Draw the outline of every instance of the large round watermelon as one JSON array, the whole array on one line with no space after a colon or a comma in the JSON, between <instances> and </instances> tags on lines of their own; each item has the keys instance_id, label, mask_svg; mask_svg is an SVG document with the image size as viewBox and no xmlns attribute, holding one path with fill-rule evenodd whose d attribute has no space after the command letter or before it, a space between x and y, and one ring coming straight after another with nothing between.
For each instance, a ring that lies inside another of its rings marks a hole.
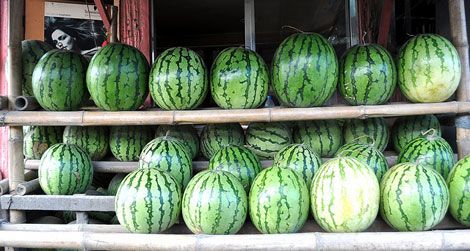
<instances>
[{"instance_id":1,"label":"large round watermelon","mask_svg":"<svg viewBox=\"0 0 470 251\"><path fill-rule=\"evenodd\" d=\"M147 168L145 169L138 169L128 174L122 182L117 192L115 202L116 214L120 224L131 232L140 233L158 233L167 229L177 222L180 214L182 193L179 184L173 176L166 172L153 168Z\"/></svg>"},{"instance_id":2,"label":"large round watermelon","mask_svg":"<svg viewBox=\"0 0 470 251\"><path fill-rule=\"evenodd\" d=\"M368 119L359 119L351 120L345 124L343 132L345 143L356 143L369 144L374 146L380 151L384 151L388 144L389 136L389 131L386 122L383 118L372 118Z\"/></svg>"},{"instance_id":3,"label":"large round watermelon","mask_svg":"<svg viewBox=\"0 0 470 251\"><path fill-rule=\"evenodd\" d=\"M392 95L396 87L397 77L395 65L392 57L386 49L379 45L372 44L366 45L357 45L352 47L345 53L340 62L339 81L339 90L344 99L351 105L371 105L382 104L388 101Z\"/></svg>"},{"instance_id":4,"label":"large round watermelon","mask_svg":"<svg viewBox=\"0 0 470 251\"><path fill-rule=\"evenodd\" d=\"M254 181L249 196L249 213L252 222L259 231L266 234L285 233L294 233L301 229L307 219L309 206L309 198L308 187L300 174L292 169L277 167L271 167L261 171Z\"/></svg>"},{"instance_id":5,"label":"large round watermelon","mask_svg":"<svg viewBox=\"0 0 470 251\"><path fill-rule=\"evenodd\" d=\"M208 89L208 79L206 67L201 57L195 52L187 48L179 47L174 47L163 51L156 59L151 69L149 81L150 93L153 99L158 106L166 110L182 110L193 109L200 105L206 96Z\"/></svg>"},{"instance_id":6,"label":"large round watermelon","mask_svg":"<svg viewBox=\"0 0 470 251\"><path fill-rule=\"evenodd\" d=\"M321 165L322 161L319 155L309 147L305 144L292 144L283 148L275 155L273 165L274 166L285 168L289 168L296 171L301 174L308 187L310 187L311 182L314 176L314 175Z\"/></svg>"},{"instance_id":7,"label":"large round watermelon","mask_svg":"<svg viewBox=\"0 0 470 251\"><path fill-rule=\"evenodd\" d=\"M453 151L449 144L442 138L434 134L426 134L411 141L406 145L400 153L397 159L397 163L402 163L407 162L418 163L426 167L434 169L446 179L450 171L454 165L454 156Z\"/></svg>"},{"instance_id":8,"label":"large round watermelon","mask_svg":"<svg viewBox=\"0 0 470 251\"><path fill-rule=\"evenodd\" d=\"M32 83L32 75L35 67L38 62L43 55L54 48L52 46L42 41L36 40L23 40L21 44L22 46L22 91L23 95L28 96L33 96Z\"/></svg>"},{"instance_id":9,"label":"large round watermelon","mask_svg":"<svg viewBox=\"0 0 470 251\"><path fill-rule=\"evenodd\" d=\"M446 214L449 203L449 191L444 179L433 169L411 163L402 163L396 165L387 171L382 180L380 186L380 192L381 196L380 203L380 212L384 220L393 228L400 231L422 231L430 229L437 225L443 218Z\"/></svg>"},{"instance_id":10,"label":"large round watermelon","mask_svg":"<svg viewBox=\"0 0 470 251\"><path fill-rule=\"evenodd\" d=\"M322 157L332 157L336 152L343 142L342 129L341 125L338 121L332 120L326 120L322 121L301 121L296 124L293 129L293 139L295 143L304 144L308 146Z\"/></svg>"},{"instance_id":11,"label":"large round watermelon","mask_svg":"<svg viewBox=\"0 0 470 251\"><path fill-rule=\"evenodd\" d=\"M256 52L239 47L233 47L225 49L218 55L213 64L211 70L211 93L213 98L217 105L225 109L247 109L259 107L266 99L268 88L268 83L269 79L267 66L261 57Z\"/></svg>"},{"instance_id":12,"label":"large round watermelon","mask_svg":"<svg viewBox=\"0 0 470 251\"><path fill-rule=\"evenodd\" d=\"M170 173L177 181L183 189L185 188L192 176L192 160L187 147L179 140L175 138L167 136L163 136L152 140L144 147L140 155L138 164L138 168L155 168Z\"/></svg>"},{"instance_id":13,"label":"large round watermelon","mask_svg":"<svg viewBox=\"0 0 470 251\"><path fill-rule=\"evenodd\" d=\"M226 146L231 145L236 145L243 146L245 142L244 131L240 124L236 123L230 123L226 124L210 124L205 126L202 131L200 139L200 143L201 153L209 160L217 151Z\"/></svg>"},{"instance_id":14,"label":"large round watermelon","mask_svg":"<svg viewBox=\"0 0 470 251\"><path fill-rule=\"evenodd\" d=\"M107 194L113 196L115 196L120 185L123 180L126 176L127 174L122 173L118 173L113 177L109 183L107 190Z\"/></svg>"},{"instance_id":15,"label":"large round watermelon","mask_svg":"<svg viewBox=\"0 0 470 251\"><path fill-rule=\"evenodd\" d=\"M232 174L241 181L241 183L248 194L252 183L257 174L261 171L261 164L256 155L252 151L242 146L230 145L221 149L215 153L210 160L208 168L212 170L220 170L228 172Z\"/></svg>"},{"instance_id":16,"label":"large round watermelon","mask_svg":"<svg viewBox=\"0 0 470 251\"><path fill-rule=\"evenodd\" d=\"M277 97L283 105L294 107L302 107L321 106L331 97L335 90L338 78L338 62L333 46L322 36L315 33L301 33L291 35L282 42L275 53L272 63L272 83L274 91Z\"/></svg>"},{"instance_id":17,"label":"large round watermelon","mask_svg":"<svg viewBox=\"0 0 470 251\"><path fill-rule=\"evenodd\" d=\"M182 201L182 212L183 218L188 228L195 234L236 234L244 224L247 214L248 207L247 196L242 185L238 179L228 172L217 170L207 170L197 174L189 183L184 193Z\"/></svg>"},{"instance_id":18,"label":"large round watermelon","mask_svg":"<svg viewBox=\"0 0 470 251\"><path fill-rule=\"evenodd\" d=\"M322 165L316 174L312 182L311 189L311 206L314 217L317 223L325 230L329 232L356 232L366 230L374 221L378 213L379 207L380 190L378 181L374 173L367 165L352 157L339 157L328 161Z\"/></svg>"},{"instance_id":19,"label":"large round watermelon","mask_svg":"<svg viewBox=\"0 0 470 251\"><path fill-rule=\"evenodd\" d=\"M107 127L97 127L67 126L64 131L63 136L63 142L67 144L74 144L78 146L87 151L92 160L99 160L105 157L108 151L109 147L109 133Z\"/></svg>"},{"instance_id":20,"label":"large round watermelon","mask_svg":"<svg viewBox=\"0 0 470 251\"><path fill-rule=\"evenodd\" d=\"M290 128L284 123L268 123L261 122L257 123L250 123L246 132L246 143L249 149L251 149L256 155L262 159L273 159L276 153L284 147L292 143L292 137Z\"/></svg>"},{"instance_id":21,"label":"large round watermelon","mask_svg":"<svg viewBox=\"0 0 470 251\"><path fill-rule=\"evenodd\" d=\"M23 144L23 153L26 159L40 159L45 151L50 147L55 144L62 142L62 134L64 130L64 127L36 126L31 126L28 132L24 135Z\"/></svg>"},{"instance_id":22,"label":"large round watermelon","mask_svg":"<svg viewBox=\"0 0 470 251\"><path fill-rule=\"evenodd\" d=\"M344 157L353 157L367 165L376 175L379 183L385 173L388 169L388 163L383 153L374 147L370 145L363 144L357 143L349 143L344 145L340 148L336 154L337 157L341 156Z\"/></svg>"},{"instance_id":23,"label":"large round watermelon","mask_svg":"<svg viewBox=\"0 0 470 251\"><path fill-rule=\"evenodd\" d=\"M391 132L391 138L394 148L397 153L401 152L404 146L412 140L420 136L425 132L433 128L437 136L441 136L441 128L438 119L433 115L419 115L417 116L410 116L397 118L393 125Z\"/></svg>"},{"instance_id":24,"label":"large round watermelon","mask_svg":"<svg viewBox=\"0 0 470 251\"><path fill-rule=\"evenodd\" d=\"M461 62L457 51L450 41L440 35L434 34L422 34L414 37L407 41L400 50L398 57L397 67L398 73L398 83L402 93L412 102L439 102L446 101L455 91L459 84L461 76Z\"/></svg>"},{"instance_id":25,"label":"large round watermelon","mask_svg":"<svg viewBox=\"0 0 470 251\"><path fill-rule=\"evenodd\" d=\"M84 193L91 184L93 176L93 168L91 160L86 151L83 150L79 147L74 145L58 143L52 146L45 152L40 161L38 174L40 186L45 193L49 195L69 195L77 193Z\"/></svg>"},{"instance_id":26,"label":"large round watermelon","mask_svg":"<svg viewBox=\"0 0 470 251\"><path fill-rule=\"evenodd\" d=\"M457 221L466 226L470 226L470 155L469 155L459 161L453 168L450 173L448 177L447 182L449 188L450 198L450 204L449 209L451 214Z\"/></svg>"},{"instance_id":27,"label":"large round watermelon","mask_svg":"<svg viewBox=\"0 0 470 251\"><path fill-rule=\"evenodd\" d=\"M116 43L111 43L99 50L91 59L86 75L86 83L91 96L97 106L104 110L116 111L123 110L135 110L143 104L148 91L148 64L144 55L137 49L128 45Z\"/></svg>"},{"instance_id":28,"label":"large round watermelon","mask_svg":"<svg viewBox=\"0 0 470 251\"><path fill-rule=\"evenodd\" d=\"M77 110L81 105L87 96L85 80L85 75L87 67L86 59L76 52L61 50L52 50L44 54L34 69L32 77L32 88L34 96L43 109L54 111L64 111Z\"/></svg>"},{"instance_id":29,"label":"large round watermelon","mask_svg":"<svg viewBox=\"0 0 470 251\"><path fill-rule=\"evenodd\" d=\"M191 156L193 160L197 155L199 151L199 139L197 131L192 125L159 125L156 131L156 137L166 136L166 135L177 138L183 142L187 146Z\"/></svg>"},{"instance_id":30,"label":"large round watermelon","mask_svg":"<svg viewBox=\"0 0 470 251\"><path fill-rule=\"evenodd\" d=\"M152 130L148 127L142 126L114 126L110 128L109 143L110 149L112 153L118 160L123 161L134 161L138 160L142 150L147 143L153 139L153 134Z\"/></svg>"}]
</instances>

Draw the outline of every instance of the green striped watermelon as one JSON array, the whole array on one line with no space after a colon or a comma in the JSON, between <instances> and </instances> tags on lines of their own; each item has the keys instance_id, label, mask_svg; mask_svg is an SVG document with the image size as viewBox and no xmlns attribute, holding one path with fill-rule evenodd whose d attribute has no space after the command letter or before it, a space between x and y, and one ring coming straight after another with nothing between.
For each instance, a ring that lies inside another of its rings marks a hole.
<instances>
[{"instance_id":1,"label":"green striped watermelon","mask_svg":"<svg viewBox=\"0 0 470 251\"><path fill-rule=\"evenodd\" d=\"M147 168L136 170L127 175L120 185L116 195L115 203L116 213L119 223L131 232L140 233L158 233L167 229L177 222L180 214L182 193L180 185L173 176L166 172L153 168Z\"/></svg>"},{"instance_id":2,"label":"green striped watermelon","mask_svg":"<svg viewBox=\"0 0 470 251\"><path fill-rule=\"evenodd\" d=\"M435 169L437 171L446 179L450 171L454 165L454 155L452 149L448 143L442 138L434 134L428 134L420 137L416 138L408 143L403 149L400 153L397 159L397 163L401 163L408 162L418 163L426 167Z\"/></svg>"},{"instance_id":3,"label":"green striped watermelon","mask_svg":"<svg viewBox=\"0 0 470 251\"><path fill-rule=\"evenodd\" d=\"M350 48L343 56L340 63L339 80L339 90L344 99L351 105L371 105L382 104L388 101L392 95L395 89L397 80L396 68L392 57L388 51L380 45L374 44L357 45Z\"/></svg>"},{"instance_id":4,"label":"green striped watermelon","mask_svg":"<svg viewBox=\"0 0 470 251\"><path fill-rule=\"evenodd\" d=\"M185 188L192 176L192 161L187 147L178 139L168 136L159 137L149 142L143 149L139 157L138 168L155 168L170 173L177 181L183 189Z\"/></svg>"},{"instance_id":5,"label":"green striped watermelon","mask_svg":"<svg viewBox=\"0 0 470 251\"><path fill-rule=\"evenodd\" d=\"M441 128L438 119L433 115L420 115L416 116L410 116L397 118L393 125L391 133L391 138L394 148L397 153L400 153L405 145L425 132L432 128L434 129L437 136L441 136Z\"/></svg>"},{"instance_id":6,"label":"green striped watermelon","mask_svg":"<svg viewBox=\"0 0 470 251\"><path fill-rule=\"evenodd\" d=\"M38 62L43 55L54 48L52 46L42 41L36 40L23 40L21 44L22 46L22 91L23 95L28 96L33 96L32 83L32 75L35 67Z\"/></svg>"},{"instance_id":7,"label":"green striped watermelon","mask_svg":"<svg viewBox=\"0 0 470 251\"><path fill-rule=\"evenodd\" d=\"M213 64L211 70L211 93L213 98L217 105L225 109L247 109L259 107L266 99L268 88L268 83L269 79L267 66L261 57L256 52L239 47L233 47L225 49L218 55Z\"/></svg>"},{"instance_id":8,"label":"green striped watermelon","mask_svg":"<svg viewBox=\"0 0 470 251\"><path fill-rule=\"evenodd\" d=\"M245 142L243 129L240 124L236 123L230 123L226 124L210 124L205 126L202 131L200 138L200 149L202 154L209 160L217 151L226 146L231 145L238 145L242 146Z\"/></svg>"},{"instance_id":9,"label":"green striped watermelon","mask_svg":"<svg viewBox=\"0 0 470 251\"><path fill-rule=\"evenodd\" d=\"M91 59L86 75L86 81L88 90L92 98L97 106L104 110L116 111L121 110L135 110L143 104L148 91L148 63L144 55L137 49L128 45L116 43L111 43L99 50Z\"/></svg>"},{"instance_id":10,"label":"green striped watermelon","mask_svg":"<svg viewBox=\"0 0 470 251\"><path fill-rule=\"evenodd\" d=\"M63 127L35 126L31 126L28 132L24 135L23 144L23 153L26 159L40 159L46 150L53 145L62 142L62 134L64 129Z\"/></svg>"},{"instance_id":11,"label":"green striped watermelon","mask_svg":"<svg viewBox=\"0 0 470 251\"><path fill-rule=\"evenodd\" d=\"M196 157L199 151L199 139L197 131L192 125L159 125L156 131L156 137L166 136L166 135L180 139L187 147L193 160Z\"/></svg>"},{"instance_id":12,"label":"green striped watermelon","mask_svg":"<svg viewBox=\"0 0 470 251\"><path fill-rule=\"evenodd\" d=\"M333 46L322 36L315 33L300 33L291 35L282 42L275 53L272 63L272 86L277 97L283 105L294 107L301 107L322 106L331 97L335 90L338 78L338 61Z\"/></svg>"},{"instance_id":13,"label":"green striped watermelon","mask_svg":"<svg viewBox=\"0 0 470 251\"><path fill-rule=\"evenodd\" d=\"M78 146L87 151L92 160L100 160L105 157L108 151L109 147L109 133L107 127L97 127L67 126L64 131L63 136L63 142L67 144L74 144Z\"/></svg>"},{"instance_id":14,"label":"green striped watermelon","mask_svg":"<svg viewBox=\"0 0 470 251\"><path fill-rule=\"evenodd\" d=\"M110 149L112 153L118 160L123 161L133 161L138 160L140 154L145 145L153 139L153 132L148 127L142 126L115 126L110 128L109 143Z\"/></svg>"},{"instance_id":15,"label":"green striped watermelon","mask_svg":"<svg viewBox=\"0 0 470 251\"><path fill-rule=\"evenodd\" d=\"M353 232L364 231L373 223L377 216L379 208L380 190L378 181L373 171L367 165L352 157L338 157L324 163L317 172L312 182L311 189L311 206L314 217L317 223L325 230L329 232Z\"/></svg>"},{"instance_id":16,"label":"green striped watermelon","mask_svg":"<svg viewBox=\"0 0 470 251\"><path fill-rule=\"evenodd\" d=\"M449 191L443 178L433 169L411 163L400 163L391 168L384 176L381 182L380 187L381 196L380 201L380 212L384 220L393 228L400 231L421 231L430 229L437 225L443 218L446 214L449 203Z\"/></svg>"},{"instance_id":17,"label":"green striped watermelon","mask_svg":"<svg viewBox=\"0 0 470 251\"><path fill-rule=\"evenodd\" d=\"M343 132L345 143L356 143L371 144L375 147L380 151L384 151L388 144L389 138L389 131L386 122L383 118L372 118L368 119L359 119L351 120L345 124Z\"/></svg>"},{"instance_id":18,"label":"green striped watermelon","mask_svg":"<svg viewBox=\"0 0 470 251\"><path fill-rule=\"evenodd\" d=\"M125 177L128 174L120 173L118 174L116 174L111 180L108 186L107 190L107 194L113 196L115 196L120 185L122 181Z\"/></svg>"},{"instance_id":19,"label":"green striped watermelon","mask_svg":"<svg viewBox=\"0 0 470 251\"><path fill-rule=\"evenodd\" d=\"M451 214L457 221L466 226L470 226L470 155L469 155L459 161L453 168L450 173L448 177L447 182L449 188L450 198L450 204L449 209Z\"/></svg>"},{"instance_id":20,"label":"green striped watermelon","mask_svg":"<svg viewBox=\"0 0 470 251\"><path fill-rule=\"evenodd\" d=\"M351 157L355 158L370 167L375 174L379 182L380 182L383 176L388 169L388 164L387 160L382 152L381 152L373 146L359 143L349 143L344 145L340 148L336 154L337 157L341 156L342 157Z\"/></svg>"},{"instance_id":21,"label":"green striped watermelon","mask_svg":"<svg viewBox=\"0 0 470 251\"><path fill-rule=\"evenodd\" d=\"M304 144L308 146L322 157L332 157L343 143L342 128L338 121L330 120L325 120L323 121L300 121L294 126L293 131L293 139L295 143L299 143Z\"/></svg>"},{"instance_id":22,"label":"green striped watermelon","mask_svg":"<svg viewBox=\"0 0 470 251\"><path fill-rule=\"evenodd\" d=\"M439 102L446 101L455 91L459 84L461 76L461 64L458 52L449 40L439 35L435 34L422 34L414 37L407 41L400 50L398 57L397 67L398 75L398 83L402 93L412 102Z\"/></svg>"},{"instance_id":23,"label":"green striped watermelon","mask_svg":"<svg viewBox=\"0 0 470 251\"><path fill-rule=\"evenodd\" d=\"M310 187L311 182L316 172L322 164L322 160L318 154L305 144L292 144L283 148L275 155L273 165L274 166L285 168L289 168L296 171L301 174L308 187Z\"/></svg>"},{"instance_id":24,"label":"green striped watermelon","mask_svg":"<svg viewBox=\"0 0 470 251\"><path fill-rule=\"evenodd\" d=\"M93 175L93 168L91 160L86 151L83 150L79 147L74 145L58 143L52 146L44 153L40 161L38 174L40 186L45 193L49 195L69 195L77 193L84 193L91 184Z\"/></svg>"},{"instance_id":25,"label":"green striped watermelon","mask_svg":"<svg viewBox=\"0 0 470 251\"><path fill-rule=\"evenodd\" d=\"M292 139L291 130L283 123L264 123L250 123L246 132L246 143L249 149L251 149L256 155L262 159L273 159L276 153L284 147L292 143Z\"/></svg>"},{"instance_id":26,"label":"green striped watermelon","mask_svg":"<svg viewBox=\"0 0 470 251\"><path fill-rule=\"evenodd\" d=\"M34 69L32 77L32 88L34 96L43 109L54 111L64 111L77 110L88 95L86 90L85 79L85 75L87 67L86 59L79 54L71 51L59 50L52 50L44 54L41 58Z\"/></svg>"},{"instance_id":27,"label":"green striped watermelon","mask_svg":"<svg viewBox=\"0 0 470 251\"><path fill-rule=\"evenodd\" d=\"M182 212L183 218L188 228L195 234L236 234L244 224L247 214L248 207L247 196L241 183L235 176L227 172L219 170L206 170L197 174L189 183L183 195L182 204Z\"/></svg>"},{"instance_id":28,"label":"green striped watermelon","mask_svg":"<svg viewBox=\"0 0 470 251\"><path fill-rule=\"evenodd\" d=\"M252 151L242 146L230 145L221 149L214 154L210 160L208 168L212 170L219 170L228 172L232 174L241 181L241 183L248 194L252 183L257 174L261 171L261 164L256 155Z\"/></svg>"},{"instance_id":29,"label":"green striped watermelon","mask_svg":"<svg viewBox=\"0 0 470 251\"><path fill-rule=\"evenodd\" d=\"M187 48L179 47L174 47L163 51L156 59L150 72L149 85L152 98L158 106L166 110L184 110L193 109L200 105L206 96L208 89L208 79L206 67L201 57L195 52Z\"/></svg>"},{"instance_id":30,"label":"green striped watermelon","mask_svg":"<svg viewBox=\"0 0 470 251\"><path fill-rule=\"evenodd\" d=\"M251 188L249 196L249 213L252 222L259 231L266 234L285 233L294 233L298 231L302 228L308 217L309 203L309 191L307 186L301 175L297 172L291 169L278 167L270 167L261 171L255 179Z\"/></svg>"}]
</instances>

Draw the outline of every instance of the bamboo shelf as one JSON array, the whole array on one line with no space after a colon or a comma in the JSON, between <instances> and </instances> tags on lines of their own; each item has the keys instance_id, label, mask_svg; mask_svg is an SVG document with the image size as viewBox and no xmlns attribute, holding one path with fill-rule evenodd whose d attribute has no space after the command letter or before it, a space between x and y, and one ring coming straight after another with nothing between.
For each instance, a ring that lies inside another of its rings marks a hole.
<instances>
[{"instance_id":1,"label":"bamboo shelf","mask_svg":"<svg viewBox=\"0 0 470 251\"><path fill-rule=\"evenodd\" d=\"M90 211L111 212L115 211L114 202L114 196L86 195L82 194L70 195L25 195L23 196L7 194L0 197L0 209L5 210L28 210L51 211L75 211L86 212Z\"/></svg>"},{"instance_id":2,"label":"bamboo shelf","mask_svg":"<svg viewBox=\"0 0 470 251\"><path fill-rule=\"evenodd\" d=\"M215 109L172 111L151 110L141 111L120 111L116 112L104 111L69 111L65 112L49 111L0 111L0 124L11 126L33 125L44 126L65 126L69 125L84 126L94 126L101 125L105 126L136 125L175 124L196 124L241 122L239 123L260 122L315 120L340 119L363 119L373 117L388 117L433 114L459 114L470 113L470 102L450 101L452 102L414 104L410 103L394 103L383 105L361 106L336 106L305 108L282 108L278 107L254 109L235 109L231 110Z\"/></svg>"}]
</instances>

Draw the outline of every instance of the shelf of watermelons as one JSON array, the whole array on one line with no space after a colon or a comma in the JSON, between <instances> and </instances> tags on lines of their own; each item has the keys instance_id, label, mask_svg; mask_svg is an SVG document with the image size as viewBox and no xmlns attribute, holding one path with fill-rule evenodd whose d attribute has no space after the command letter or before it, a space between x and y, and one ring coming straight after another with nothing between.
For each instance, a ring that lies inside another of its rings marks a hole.
<instances>
[{"instance_id":1,"label":"shelf of watermelons","mask_svg":"<svg viewBox=\"0 0 470 251\"><path fill-rule=\"evenodd\" d=\"M392 103L384 105L358 106L347 106L343 105L323 107L301 108L284 108L278 107L254 109L242 109L226 110L213 108L209 109L176 111L149 110L139 111L99 111L95 110L71 111L0 111L0 124L5 125L15 126L24 125L32 125L55 126L78 125L86 126L97 125L143 125L166 124L197 124L241 122L239 123L259 122L313 120L366 118L373 117L390 117L429 114L461 114L470 112L470 102L451 101L439 103Z\"/></svg>"}]
</instances>

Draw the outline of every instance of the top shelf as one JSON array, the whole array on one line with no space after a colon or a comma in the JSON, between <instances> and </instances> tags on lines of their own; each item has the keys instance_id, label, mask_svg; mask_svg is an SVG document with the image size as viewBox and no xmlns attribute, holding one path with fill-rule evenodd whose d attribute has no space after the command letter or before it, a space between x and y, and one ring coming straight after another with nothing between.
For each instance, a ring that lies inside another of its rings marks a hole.
<instances>
[{"instance_id":1,"label":"top shelf","mask_svg":"<svg viewBox=\"0 0 470 251\"><path fill-rule=\"evenodd\" d=\"M242 122L240 123L260 122L315 120L340 119L363 119L373 117L388 117L433 114L461 114L470 112L470 102L453 101L440 103L420 103L416 104L404 103L394 103L383 105L361 106L339 106L304 108L284 108L278 107L254 109L236 109L232 110L212 109L173 111L150 110L140 111L120 111L116 112L104 111L70 111L64 112L42 111L0 111L0 124L10 126L30 125L51 126L60 126L73 125L82 126L105 125L144 125L167 124L197 124Z\"/></svg>"}]
</instances>

